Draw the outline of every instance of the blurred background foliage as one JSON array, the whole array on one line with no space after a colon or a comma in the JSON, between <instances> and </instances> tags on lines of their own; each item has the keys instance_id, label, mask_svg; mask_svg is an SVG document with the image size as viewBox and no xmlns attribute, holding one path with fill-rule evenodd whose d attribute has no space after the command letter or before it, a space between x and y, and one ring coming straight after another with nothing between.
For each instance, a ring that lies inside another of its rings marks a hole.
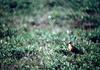
<instances>
[{"instance_id":1,"label":"blurred background foliage","mask_svg":"<svg viewBox=\"0 0 100 70\"><path fill-rule=\"evenodd\" d=\"M99 56L100 50L100 4L100 0L0 0L0 70L78 70L100 70L100 54ZM75 58L72 56L74 55L67 51L67 45L66 43L70 40L73 42L76 47L84 52L84 55L79 55Z\"/></svg>"}]
</instances>

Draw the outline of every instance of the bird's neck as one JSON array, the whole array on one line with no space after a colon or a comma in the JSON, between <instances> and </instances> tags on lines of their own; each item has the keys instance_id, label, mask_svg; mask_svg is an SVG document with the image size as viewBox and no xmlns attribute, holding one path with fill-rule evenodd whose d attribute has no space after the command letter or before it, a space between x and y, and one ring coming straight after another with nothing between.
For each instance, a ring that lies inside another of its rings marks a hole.
<instances>
[{"instance_id":1,"label":"bird's neck","mask_svg":"<svg viewBox=\"0 0 100 70\"><path fill-rule=\"evenodd\" d=\"M69 46L72 46L72 44L69 44Z\"/></svg>"}]
</instances>

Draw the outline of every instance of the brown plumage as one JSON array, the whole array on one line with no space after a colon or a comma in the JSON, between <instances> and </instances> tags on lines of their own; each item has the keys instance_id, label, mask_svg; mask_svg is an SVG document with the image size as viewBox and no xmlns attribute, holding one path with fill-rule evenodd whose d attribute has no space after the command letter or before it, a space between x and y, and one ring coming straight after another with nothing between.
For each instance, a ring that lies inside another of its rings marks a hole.
<instances>
[{"instance_id":1,"label":"brown plumage","mask_svg":"<svg viewBox=\"0 0 100 70\"><path fill-rule=\"evenodd\" d=\"M72 45L72 42L69 42L68 45L68 51L69 51L75 54L82 54L84 53Z\"/></svg>"}]
</instances>

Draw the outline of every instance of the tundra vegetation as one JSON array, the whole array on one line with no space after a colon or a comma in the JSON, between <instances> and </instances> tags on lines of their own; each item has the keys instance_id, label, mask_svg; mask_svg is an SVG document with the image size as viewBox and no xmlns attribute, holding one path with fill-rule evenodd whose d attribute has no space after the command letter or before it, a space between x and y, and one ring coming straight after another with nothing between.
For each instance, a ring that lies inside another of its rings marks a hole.
<instances>
[{"instance_id":1,"label":"tundra vegetation","mask_svg":"<svg viewBox=\"0 0 100 70\"><path fill-rule=\"evenodd\" d=\"M100 0L0 0L0 70L100 70L100 20ZM76 48L84 53L85 54L74 54L70 52L67 50L69 41L71 41Z\"/></svg>"}]
</instances>

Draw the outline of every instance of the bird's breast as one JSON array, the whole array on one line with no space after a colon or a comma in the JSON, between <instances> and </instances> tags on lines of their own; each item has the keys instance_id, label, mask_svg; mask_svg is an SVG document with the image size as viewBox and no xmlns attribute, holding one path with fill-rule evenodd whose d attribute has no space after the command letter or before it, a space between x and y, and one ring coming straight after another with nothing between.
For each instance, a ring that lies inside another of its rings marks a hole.
<instances>
[{"instance_id":1,"label":"bird's breast","mask_svg":"<svg viewBox=\"0 0 100 70\"><path fill-rule=\"evenodd\" d=\"M71 46L69 43L68 48L68 50L71 51L73 50L72 44Z\"/></svg>"}]
</instances>

